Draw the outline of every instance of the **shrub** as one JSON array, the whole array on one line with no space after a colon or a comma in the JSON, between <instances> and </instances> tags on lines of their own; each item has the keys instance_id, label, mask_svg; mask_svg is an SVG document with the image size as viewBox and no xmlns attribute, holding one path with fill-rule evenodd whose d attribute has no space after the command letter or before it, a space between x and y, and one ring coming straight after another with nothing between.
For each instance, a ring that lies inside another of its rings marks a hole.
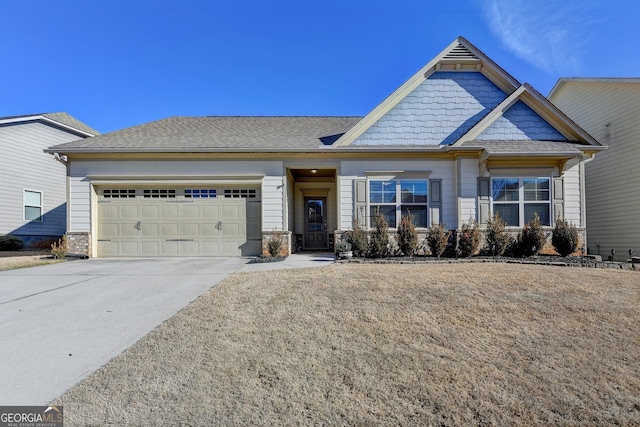
<instances>
[{"instance_id":1,"label":"shrub","mask_svg":"<svg viewBox=\"0 0 640 427\"><path fill-rule=\"evenodd\" d=\"M342 253L352 251L352 247L351 244L345 241L342 241L335 244L335 253Z\"/></svg>"},{"instance_id":2,"label":"shrub","mask_svg":"<svg viewBox=\"0 0 640 427\"><path fill-rule=\"evenodd\" d=\"M389 239L388 234L388 223L382 214L377 210L374 216L374 228L371 233L371 238L369 242L369 255L374 258L386 257L388 254Z\"/></svg>"},{"instance_id":3,"label":"shrub","mask_svg":"<svg viewBox=\"0 0 640 427\"><path fill-rule=\"evenodd\" d=\"M0 235L0 251L16 251L21 250L24 246L24 241L20 238L15 236L7 235Z\"/></svg>"},{"instance_id":4,"label":"shrub","mask_svg":"<svg viewBox=\"0 0 640 427\"><path fill-rule=\"evenodd\" d=\"M470 257L476 254L480 246L481 235L478 224L474 219L470 219L468 223L463 223L459 236L457 253L460 257Z\"/></svg>"},{"instance_id":5,"label":"shrub","mask_svg":"<svg viewBox=\"0 0 640 427\"><path fill-rule=\"evenodd\" d=\"M413 223L413 215L402 216L400 225L397 231L397 241L400 251L406 256L413 256L418 244L418 235L414 224Z\"/></svg>"},{"instance_id":6,"label":"shrub","mask_svg":"<svg viewBox=\"0 0 640 427\"><path fill-rule=\"evenodd\" d=\"M68 253L69 249L67 241L65 236L61 236L63 237L57 241L51 244L51 253L55 259L64 259Z\"/></svg>"},{"instance_id":7,"label":"shrub","mask_svg":"<svg viewBox=\"0 0 640 427\"><path fill-rule=\"evenodd\" d=\"M274 231L269 237L267 241L267 249L271 257L275 257L278 256L282 249L283 244L282 235L281 231Z\"/></svg>"},{"instance_id":8,"label":"shrub","mask_svg":"<svg viewBox=\"0 0 640 427\"><path fill-rule=\"evenodd\" d=\"M495 213L493 217L488 219L486 223L487 229L486 228L485 240L488 251L494 255L502 256L505 252L512 244L513 240L506 230L506 224L499 215L498 213Z\"/></svg>"},{"instance_id":9,"label":"shrub","mask_svg":"<svg viewBox=\"0 0 640 427\"><path fill-rule=\"evenodd\" d=\"M361 226L357 218L354 217L352 224L352 230L347 231L345 234L345 239L351 246L354 257L364 257L367 255L369 243L367 233Z\"/></svg>"},{"instance_id":10,"label":"shrub","mask_svg":"<svg viewBox=\"0 0 640 427\"><path fill-rule=\"evenodd\" d=\"M577 250L579 242L577 227L563 219L557 219L556 224L552 232L552 244L555 250L563 257L571 254Z\"/></svg>"},{"instance_id":11,"label":"shrub","mask_svg":"<svg viewBox=\"0 0 640 427\"><path fill-rule=\"evenodd\" d=\"M432 224L427 230L425 241L430 250L433 256L437 256L438 260L447 247L448 242L450 233L446 231L446 224Z\"/></svg>"},{"instance_id":12,"label":"shrub","mask_svg":"<svg viewBox=\"0 0 640 427\"><path fill-rule=\"evenodd\" d=\"M543 231L540 223L540 219L537 213L534 213L534 218L526 224L518 236L517 241L517 251L519 255L524 257L537 255L544 246L546 242L546 237Z\"/></svg>"}]
</instances>

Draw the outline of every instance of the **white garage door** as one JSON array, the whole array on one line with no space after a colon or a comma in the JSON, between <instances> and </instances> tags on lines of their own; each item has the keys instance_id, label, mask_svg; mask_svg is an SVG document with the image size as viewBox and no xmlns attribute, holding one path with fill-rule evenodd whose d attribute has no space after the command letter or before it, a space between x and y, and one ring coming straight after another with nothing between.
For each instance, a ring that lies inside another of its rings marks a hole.
<instances>
[{"instance_id":1,"label":"white garage door","mask_svg":"<svg viewBox=\"0 0 640 427\"><path fill-rule=\"evenodd\" d=\"M97 252L98 257L175 256L224 256L257 255L261 250L261 213L258 189L241 188L99 188Z\"/></svg>"}]
</instances>

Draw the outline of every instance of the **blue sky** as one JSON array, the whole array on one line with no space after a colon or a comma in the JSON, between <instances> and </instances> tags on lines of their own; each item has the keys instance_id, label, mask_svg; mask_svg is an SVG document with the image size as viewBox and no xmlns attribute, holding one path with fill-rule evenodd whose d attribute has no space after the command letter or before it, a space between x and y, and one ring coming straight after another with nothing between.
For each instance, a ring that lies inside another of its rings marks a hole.
<instances>
[{"instance_id":1,"label":"blue sky","mask_svg":"<svg viewBox=\"0 0 640 427\"><path fill-rule=\"evenodd\" d=\"M365 115L458 36L464 36L522 83L527 82L546 96L559 77L640 77L640 3L632 0L535 0L381 1L375 0L271 1L237 0L230 2L210 0L108 0L103 2L80 0L3 0L0 18L0 39L4 40L0 68L0 116L65 111L103 133L175 115Z\"/></svg>"}]
</instances>

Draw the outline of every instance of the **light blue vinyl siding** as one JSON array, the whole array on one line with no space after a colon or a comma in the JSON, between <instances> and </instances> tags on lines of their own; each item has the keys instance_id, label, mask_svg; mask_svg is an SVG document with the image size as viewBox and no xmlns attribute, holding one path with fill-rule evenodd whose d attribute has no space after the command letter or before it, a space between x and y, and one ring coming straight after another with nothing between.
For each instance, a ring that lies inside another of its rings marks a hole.
<instances>
[{"instance_id":1,"label":"light blue vinyl siding","mask_svg":"<svg viewBox=\"0 0 640 427\"><path fill-rule=\"evenodd\" d=\"M468 131L502 101L506 98L506 94L482 74L478 72L435 72L354 141L351 145L398 145L402 146L431 145L450 145Z\"/></svg>"},{"instance_id":2,"label":"light blue vinyl siding","mask_svg":"<svg viewBox=\"0 0 640 427\"><path fill-rule=\"evenodd\" d=\"M522 101L518 101L512 106L499 118L486 129L483 133L479 135L478 140L538 140L561 141L567 141L566 138Z\"/></svg>"}]
</instances>

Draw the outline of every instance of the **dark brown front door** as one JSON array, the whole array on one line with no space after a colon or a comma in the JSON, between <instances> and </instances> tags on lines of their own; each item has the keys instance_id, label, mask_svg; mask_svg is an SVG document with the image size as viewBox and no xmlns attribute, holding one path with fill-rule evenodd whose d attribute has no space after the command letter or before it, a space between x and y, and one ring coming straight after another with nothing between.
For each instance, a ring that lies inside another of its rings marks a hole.
<instances>
[{"instance_id":1,"label":"dark brown front door","mask_svg":"<svg viewBox=\"0 0 640 427\"><path fill-rule=\"evenodd\" d=\"M304 245L304 249L328 249L327 228L326 205L326 197L304 197L305 209L305 222Z\"/></svg>"}]
</instances>

